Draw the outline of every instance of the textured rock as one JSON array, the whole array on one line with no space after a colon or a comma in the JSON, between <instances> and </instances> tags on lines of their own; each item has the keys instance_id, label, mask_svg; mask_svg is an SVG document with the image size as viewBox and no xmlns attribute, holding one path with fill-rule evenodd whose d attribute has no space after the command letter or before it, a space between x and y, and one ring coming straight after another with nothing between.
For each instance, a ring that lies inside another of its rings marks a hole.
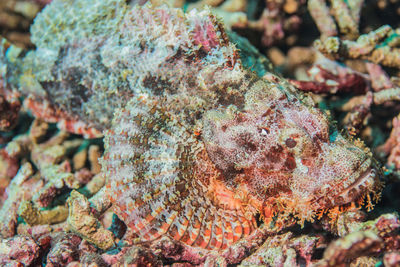
<instances>
[{"instance_id":1,"label":"textured rock","mask_svg":"<svg viewBox=\"0 0 400 267\"><path fill-rule=\"evenodd\" d=\"M20 236L16 235L16 236L6 239L2 239L0 243L0 264L3 266L28 266L32 264L39 256L40 248L31 237L27 236Z\"/></svg>"},{"instance_id":2,"label":"textured rock","mask_svg":"<svg viewBox=\"0 0 400 267\"><path fill-rule=\"evenodd\" d=\"M76 191L72 191L71 195L68 199L69 215L67 220L71 230L81 236L86 240L94 244L101 249L107 250L114 245L114 238L113 233L103 228L99 221L91 214L89 205L90 205L89 201L81 194Z\"/></svg>"}]
</instances>

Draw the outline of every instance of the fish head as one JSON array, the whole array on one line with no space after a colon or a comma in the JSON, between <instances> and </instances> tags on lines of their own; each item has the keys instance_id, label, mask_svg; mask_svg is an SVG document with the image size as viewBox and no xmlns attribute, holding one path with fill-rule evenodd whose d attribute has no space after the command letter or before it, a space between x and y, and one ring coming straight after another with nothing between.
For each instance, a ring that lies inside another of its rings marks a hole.
<instances>
[{"instance_id":1,"label":"fish head","mask_svg":"<svg viewBox=\"0 0 400 267\"><path fill-rule=\"evenodd\" d=\"M293 214L301 220L312 220L317 212L332 209L336 207L361 203L367 197L367 205L371 206L370 195L378 198L381 187L379 168L366 147L359 141L355 141L342 135L324 113L319 109L304 102L273 85L263 83L246 95L246 105L242 108L231 106L222 110L209 111L204 118L203 138L210 159L221 172L221 180L234 191L244 187L248 195L247 199L253 199L254 206L267 216L278 213Z\"/></svg>"}]
</instances>

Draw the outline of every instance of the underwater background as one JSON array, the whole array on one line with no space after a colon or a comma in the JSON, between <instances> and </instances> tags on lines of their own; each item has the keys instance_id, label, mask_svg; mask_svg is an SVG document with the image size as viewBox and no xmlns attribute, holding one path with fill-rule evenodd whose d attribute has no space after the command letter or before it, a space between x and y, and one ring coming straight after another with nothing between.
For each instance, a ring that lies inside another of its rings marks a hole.
<instances>
[{"instance_id":1,"label":"underwater background","mask_svg":"<svg viewBox=\"0 0 400 267\"><path fill-rule=\"evenodd\" d=\"M394 0L151 0L0 0L0 266L400 266L399 206L400 196L400 1Z\"/></svg>"}]
</instances>

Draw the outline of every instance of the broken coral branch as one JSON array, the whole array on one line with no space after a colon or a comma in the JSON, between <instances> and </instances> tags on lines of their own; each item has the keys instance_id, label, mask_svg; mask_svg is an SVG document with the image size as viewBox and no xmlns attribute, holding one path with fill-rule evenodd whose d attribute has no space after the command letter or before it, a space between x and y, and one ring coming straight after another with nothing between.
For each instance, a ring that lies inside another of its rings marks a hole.
<instances>
[{"instance_id":1,"label":"broken coral branch","mask_svg":"<svg viewBox=\"0 0 400 267\"><path fill-rule=\"evenodd\" d=\"M360 36L356 41L342 40L337 37L329 37L324 40L315 40L315 46L320 52L329 57L336 59L344 58L347 59L365 59L377 64L381 64L383 66L400 68L400 49L398 45L400 37L398 30L394 30L388 25L384 25L376 30Z\"/></svg>"}]
</instances>

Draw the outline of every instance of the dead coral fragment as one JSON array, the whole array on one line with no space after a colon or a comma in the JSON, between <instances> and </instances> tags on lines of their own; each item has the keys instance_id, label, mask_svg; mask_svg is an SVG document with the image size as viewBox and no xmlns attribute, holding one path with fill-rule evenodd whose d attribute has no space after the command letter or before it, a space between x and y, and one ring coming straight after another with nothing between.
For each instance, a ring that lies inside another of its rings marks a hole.
<instances>
[{"instance_id":1,"label":"dead coral fragment","mask_svg":"<svg viewBox=\"0 0 400 267\"><path fill-rule=\"evenodd\" d=\"M91 171L93 174L97 174L100 173L101 169L101 164L100 166L99 160L102 154L100 150L100 147L96 145L92 145L89 147L88 154L88 158L90 162L91 167Z\"/></svg>"},{"instance_id":2,"label":"dead coral fragment","mask_svg":"<svg viewBox=\"0 0 400 267\"><path fill-rule=\"evenodd\" d=\"M335 229L330 229L330 231L339 236L342 237L352 232L359 230L360 226L366 220L367 214L361 210L355 209L354 210L350 210L343 213L339 215L337 222L334 226L335 226Z\"/></svg>"},{"instance_id":3,"label":"dead coral fragment","mask_svg":"<svg viewBox=\"0 0 400 267\"><path fill-rule=\"evenodd\" d=\"M396 214L385 214L375 220L359 224L359 229L354 229L355 231L331 243L325 251L323 259L318 264L318 266L344 266L346 262L347 262L363 255L378 255L384 252L399 249L400 239L397 232L400 227L400 222Z\"/></svg>"},{"instance_id":4,"label":"dead coral fragment","mask_svg":"<svg viewBox=\"0 0 400 267\"><path fill-rule=\"evenodd\" d=\"M30 41L29 31L29 27L37 13L42 9L45 4L52 0L37 0L39 1L31 0L2 0L0 3L0 35L2 35L15 44L22 47L30 47L33 45Z\"/></svg>"},{"instance_id":5,"label":"dead coral fragment","mask_svg":"<svg viewBox=\"0 0 400 267\"><path fill-rule=\"evenodd\" d=\"M3 81L0 75L0 131L8 131L13 129L18 121L18 116L21 105L18 99L18 95L7 90L3 86Z\"/></svg>"},{"instance_id":6,"label":"dead coral fragment","mask_svg":"<svg viewBox=\"0 0 400 267\"><path fill-rule=\"evenodd\" d=\"M71 173L71 169L70 165L68 161L64 161L61 165L51 165L41 168L40 172L41 176L46 183L44 187L36 194L34 196L32 200L36 202L41 207L45 207L49 205L54 198L57 192L62 188L67 187L73 189L79 188L79 182L75 178L75 176Z\"/></svg>"},{"instance_id":7,"label":"dead coral fragment","mask_svg":"<svg viewBox=\"0 0 400 267\"><path fill-rule=\"evenodd\" d=\"M258 31L262 33L262 37L261 41L264 46L269 46L273 45L287 38L286 43L290 43L290 38L288 38L293 32L297 31L302 21L301 17L298 15L300 6L305 4L305 0L298 0L294 1L290 0L282 1L275 1L266 1L266 7L263 11L262 16L255 21L249 21L246 26L250 29ZM292 39L295 36L291 35Z\"/></svg>"},{"instance_id":8,"label":"dead coral fragment","mask_svg":"<svg viewBox=\"0 0 400 267\"><path fill-rule=\"evenodd\" d=\"M296 86L300 91L311 92L318 94L331 93L329 94L342 93L352 93L359 94L364 93L368 90L366 78L361 74L348 67L345 67L334 61L332 61L320 56L308 71L307 69L308 81L289 80L290 82Z\"/></svg>"},{"instance_id":9,"label":"dead coral fragment","mask_svg":"<svg viewBox=\"0 0 400 267\"><path fill-rule=\"evenodd\" d=\"M34 144L32 146L31 158L39 170L41 177L45 183L45 185L43 189L33 197L33 201L35 201L42 207L48 206L58 191L64 187L75 189L79 188L80 184L72 172L71 166L68 160L64 160L71 151L79 147L83 140L74 140L70 141L66 140L68 134L64 132L61 132L44 143L38 145Z\"/></svg>"},{"instance_id":10,"label":"dead coral fragment","mask_svg":"<svg viewBox=\"0 0 400 267\"><path fill-rule=\"evenodd\" d=\"M39 256L40 248L33 239L29 236L20 236L19 235L6 239L2 239L0 243L0 266L30 266Z\"/></svg>"},{"instance_id":11,"label":"dead coral fragment","mask_svg":"<svg viewBox=\"0 0 400 267\"><path fill-rule=\"evenodd\" d=\"M308 3L308 9L311 15L316 23L319 30L322 36L326 37L327 36L336 36L338 33L336 25L334 20L330 15L330 11L324 0L309 0Z\"/></svg>"},{"instance_id":12,"label":"dead coral fragment","mask_svg":"<svg viewBox=\"0 0 400 267\"><path fill-rule=\"evenodd\" d=\"M358 25L360 12L363 0L356 0L350 1L342 0L331 0L331 9L334 15L338 25L341 33L350 37L358 36ZM352 6L350 2L354 2ZM356 2L359 4L354 4Z\"/></svg>"},{"instance_id":13,"label":"dead coral fragment","mask_svg":"<svg viewBox=\"0 0 400 267\"><path fill-rule=\"evenodd\" d=\"M0 152L0 197L3 194L5 189L9 184L12 178L16 175L19 168L19 164L17 159L13 157L10 157L5 150L6 149L1 149Z\"/></svg>"},{"instance_id":14,"label":"dead coral fragment","mask_svg":"<svg viewBox=\"0 0 400 267\"><path fill-rule=\"evenodd\" d=\"M360 36L356 41L342 40L337 37L330 37L323 40L319 40L315 41L315 47L321 52L326 55L337 59L341 58L356 59L365 59L377 64L380 64L384 66L400 68L400 51L399 44L400 36L397 30L393 30L389 25L384 25L376 30Z\"/></svg>"},{"instance_id":15,"label":"dead coral fragment","mask_svg":"<svg viewBox=\"0 0 400 267\"><path fill-rule=\"evenodd\" d=\"M32 202L28 201L23 201L20 205L18 214L30 225L54 224L62 222L66 220L68 216L68 208L61 206L56 207L50 210L40 210L34 206Z\"/></svg>"},{"instance_id":16,"label":"dead coral fragment","mask_svg":"<svg viewBox=\"0 0 400 267\"><path fill-rule=\"evenodd\" d=\"M39 119L35 119L32 124L30 128L29 135L33 143L37 144L38 143L44 140L41 140L44 138L47 132L49 127L48 123L45 122Z\"/></svg>"},{"instance_id":17,"label":"dead coral fragment","mask_svg":"<svg viewBox=\"0 0 400 267\"><path fill-rule=\"evenodd\" d=\"M69 215L67 221L72 231L78 234L101 249L106 250L110 248L114 245L114 238L113 233L103 228L100 222L91 214L89 201L81 194L76 191L72 191L70 196L67 201L69 208Z\"/></svg>"},{"instance_id":18,"label":"dead coral fragment","mask_svg":"<svg viewBox=\"0 0 400 267\"><path fill-rule=\"evenodd\" d=\"M17 174L13 179L7 189L7 198L0 210L0 214L4 214L0 218L0 233L3 238L12 237L15 233L16 226L17 224L18 210L20 202L24 200L29 200L33 194L39 190L43 185L39 179L33 175L33 169L30 163L26 163L22 165Z\"/></svg>"},{"instance_id":19,"label":"dead coral fragment","mask_svg":"<svg viewBox=\"0 0 400 267\"><path fill-rule=\"evenodd\" d=\"M330 0L330 5L329 8L325 0L309 0L308 3L308 8L311 15L313 17L322 36L322 40L325 37L338 35L338 31L343 34L348 38L353 38L358 36L358 24L359 24L361 8L364 1L362 0L354 0L350 1L342 0Z\"/></svg>"},{"instance_id":20,"label":"dead coral fragment","mask_svg":"<svg viewBox=\"0 0 400 267\"><path fill-rule=\"evenodd\" d=\"M300 258L305 261L308 267L311 262L311 258L318 241L318 237L306 236L294 237L292 233L290 232L283 234L269 237L262 246L249 257L242 261L241 266L301 266L298 262Z\"/></svg>"},{"instance_id":21,"label":"dead coral fragment","mask_svg":"<svg viewBox=\"0 0 400 267\"><path fill-rule=\"evenodd\" d=\"M47 264L46 266L52 267L63 266L67 266L67 264L71 262L79 259L79 246L82 241L80 237L74 234L57 233L52 237L51 242L51 247L46 260Z\"/></svg>"},{"instance_id":22,"label":"dead coral fragment","mask_svg":"<svg viewBox=\"0 0 400 267\"><path fill-rule=\"evenodd\" d=\"M385 154L389 154L388 163L388 165L393 167L399 170L400 168L400 115L399 115L393 119L393 128L391 133L390 136L385 143L381 148L381 149Z\"/></svg>"},{"instance_id":23,"label":"dead coral fragment","mask_svg":"<svg viewBox=\"0 0 400 267\"><path fill-rule=\"evenodd\" d=\"M153 254L150 249L139 246L132 246L130 247L126 247L122 248L118 254L114 255L110 255L106 253L102 255L104 260L108 265L115 266L163 266L163 264L159 257ZM186 266L192 266L191 264Z\"/></svg>"},{"instance_id":24,"label":"dead coral fragment","mask_svg":"<svg viewBox=\"0 0 400 267\"><path fill-rule=\"evenodd\" d=\"M381 239L372 231L366 231L364 232L355 232L348 235L332 243L327 249L324 254L324 261L327 263L318 265L319 266L338 266L342 265L350 260L360 256L361 255L368 255L370 252L375 251L380 247Z\"/></svg>"}]
</instances>

